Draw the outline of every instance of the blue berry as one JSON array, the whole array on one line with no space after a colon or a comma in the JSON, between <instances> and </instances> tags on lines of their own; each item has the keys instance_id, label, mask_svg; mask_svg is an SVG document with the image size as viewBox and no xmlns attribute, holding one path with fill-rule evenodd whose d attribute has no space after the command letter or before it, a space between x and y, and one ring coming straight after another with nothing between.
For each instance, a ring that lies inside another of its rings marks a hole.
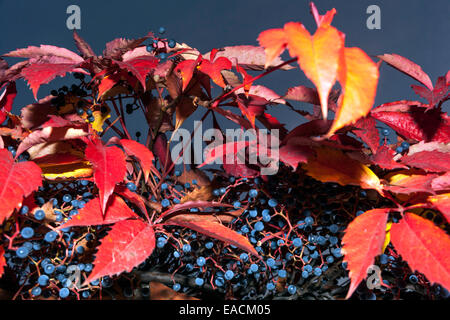
<instances>
[{"instance_id":1,"label":"blue berry","mask_svg":"<svg viewBox=\"0 0 450 320\"><path fill-rule=\"evenodd\" d=\"M44 237L44 240L47 242L51 243L51 242L55 241L58 235L58 233L54 231L49 231L49 233L48 231Z\"/></svg>"},{"instance_id":2,"label":"blue berry","mask_svg":"<svg viewBox=\"0 0 450 320\"><path fill-rule=\"evenodd\" d=\"M383 264L387 264L389 260L388 261L388 256L385 254L381 254L380 257L380 263Z\"/></svg>"},{"instance_id":3,"label":"blue berry","mask_svg":"<svg viewBox=\"0 0 450 320\"><path fill-rule=\"evenodd\" d=\"M271 282L269 282L269 284L268 282L266 286L267 290L268 290L270 291L275 289L275 284Z\"/></svg>"},{"instance_id":4,"label":"blue berry","mask_svg":"<svg viewBox=\"0 0 450 320\"><path fill-rule=\"evenodd\" d=\"M314 275L319 276L322 274L322 269L318 267L317 266L314 270Z\"/></svg>"},{"instance_id":5,"label":"blue berry","mask_svg":"<svg viewBox=\"0 0 450 320\"><path fill-rule=\"evenodd\" d=\"M257 272L259 268L257 264L251 264L250 269L251 272Z\"/></svg>"},{"instance_id":6,"label":"blue berry","mask_svg":"<svg viewBox=\"0 0 450 320\"><path fill-rule=\"evenodd\" d=\"M248 254L246 253L242 253L240 256L240 260L244 262L247 262L249 258Z\"/></svg>"},{"instance_id":7,"label":"blue berry","mask_svg":"<svg viewBox=\"0 0 450 320\"><path fill-rule=\"evenodd\" d=\"M176 45L176 41L172 39L171 38L168 42L169 49L170 48L174 48Z\"/></svg>"},{"instance_id":8,"label":"blue berry","mask_svg":"<svg viewBox=\"0 0 450 320\"><path fill-rule=\"evenodd\" d=\"M276 199L269 199L268 201L268 205L271 207L275 207L279 204L278 203Z\"/></svg>"},{"instance_id":9,"label":"blue berry","mask_svg":"<svg viewBox=\"0 0 450 320\"><path fill-rule=\"evenodd\" d=\"M181 285L179 283L175 283L172 287L173 290L177 292L181 289Z\"/></svg>"},{"instance_id":10,"label":"blue berry","mask_svg":"<svg viewBox=\"0 0 450 320\"><path fill-rule=\"evenodd\" d=\"M179 177L179 175L180 177L182 173L180 172L182 171L177 170L174 171L175 176Z\"/></svg>"},{"instance_id":11,"label":"blue berry","mask_svg":"<svg viewBox=\"0 0 450 320\"><path fill-rule=\"evenodd\" d=\"M218 189L214 189L213 192L214 197L215 196L219 196L220 194L220 190Z\"/></svg>"},{"instance_id":12,"label":"blue berry","mask_svg":"<svg viewBox=\"0 0 450 320\"><path fill-rule=\"evenodd\" d=\"M339 229L338 225L334 224L333 224L328 227L329 231L333 233L337 233Z\"/></svg>"},{"instance_id":13,"label":"blue berry","mask_svg":"<svg viewBox=\"0 0 450 320\"><path fill-rule=\"evenodd\" d=\"M263 221L266 222L270 222L271 218L271 216L269 212L269 210L265 209L264 211L263 209L262 215Z\"/></svg>"},{"instance_id":14,"label":"blue berry","mask_svg":"<svg viewBox=\"0 0 450 320\"><path fill-rule=\"evenodd\" d=\"M184 244L182 249L184 253L185 251L186 253L191 251L191 246L188 244Z\"/></svg>"},{"instance_id":15,"label":"blue berry","mask_svg":"<svg viewBox=\"0 0 450 320\"><path fill-rule=\"evenodd\" d=\"M91 123L95 121L95 117L92 115L88 117L87 120Z\"/></svg>"},{"instance_id":16,"label":"blue berry","mask_svg":"<svg viewBox=\"0 0 450 320\"><path fill-rule=\"evenodd\" d=\"M334 262L334 257L330 255L331 256L327 256L326 261L326 262L330 264Z\"/></svg>"},{"instance_id":17,"label":"blue berry","mask_svg":"<svg viewBox=\"0 0 450 320\"><path fill-rule=\"evenodd\" d=\"M295 238L293 241L294 248L295 247L301 247L303 244L303 242L301 238Z\"/></svg>"},{"instance_id":18,"label":"blue berry","mask_svg":"<svg viewBox=\"0 0 450 320\"><path fill-rule=\"evenodd\" d=\"M269 258L268 260L267 258L266 264L267 262L267 266L272 267L275 265L275 260L273 258Z\"/></svg>"},{"instance_id":19,"label":"blue berry","mask_svg":"<svg viewBox=\"0 0 450 320\"><path fill-rule=\"evenodd\" d=\"M34 230L30 227L26 227L21 230L21 235L24 239L28 239L32 237L33 237L34 233Z\"/></svg>"},{"instance_id":20,"label":"blue berry","mask_svg":"<svg viewBox=\"0 0 450 320\"><path fill-rule=\"evenodd\" d=\"M360 210L356 212L356 216L360 216L360 215L364 214L364 211Z\"/></svg>"},{"instance_id":21,"label":"blue berry","mask_svg":"<svg viewBox=\"0 0 450 320\"><path fill-rule=\"evenodd\" d=\"M251 189L249 192L249 196L253 198L256 198L258 194L258 190L255 189Z\"/></svg>"},{"instance_id":22,"label":"blue berry","mask_svg":"<svg viewBox=\"0 0 450 320\"><path fill-rule=\"evenodd\" d=\"M27 257L30 252L30 251L27 247L23 246L21 247L20 247L16 250L16 254L19 258L23 258Z\"/></svg>"},{"instance_id":23,"label":"blue berry","mask_svg":"<svg viewBox=\"0 0 450 320\"><path fill-rule=\"evenodd\" d=\"M314 219L311 217L309 216L305 218L305 223L308 225L313 225L314 223Z\"/></svg>"},{"instance_id":24,"label":"blue berry","mask_svg":"<svg viewBox=\"0 0 450 320\"><path fill-rule=\"evenodd\" d=\"M309 277L309 272L305 270L303 271L302 272L302 278L306 278L305 279Z\"/></svg>"},{"instance_id":25,"label":"blue berry","mask_svg":"<svg viewBox=\"0 0 450 320\"><path fill-rule=\"evenodd\" d=\"M259 231L259 232L264 230L264 226L263 222L259 221L257 222L256 222L254 226L254 230Z\"/></svg>"},{"instance_id":26,"label":"blue berry","mask_svg":"<svg viewBox=\"0 0 450 320\"><path fill-rule=\"evenodd\" d=\"M70 290L67 288L65 287L59 290L59 297L63 299L68 297L70 293Z\"/></svg>"},{"instance_id":27,"label":"blue berry","mask_svg":"<svg viewBox=\"0 0 450 320\"><path fill-rule=\"evenodd\" d=\"M224 276L226 280L231 280L234 276L234 274L232 270L228 270L226 271Z\"/></svg>"},{"instance_id":28,"label":"blue berry","mask_svg":"<svg viewBox=\"0 0 450 320\"><path fill-rule=\"evenodd\" d=\"M64 202L71 202L72 198L73 197L69 194L65 194L62 199Z\"/></svg>"},{"instance_id":29,"label":"blue berry","mask_svg":"<svg viewBox=\"0 0 450 320\"><path fill-rule=\"evenodd\" d=\"M163 183L162 185L161 183L161 190L166 190L168 187L167 183Z\"/></svg>"},{"instance_id":30,"label":"blue berry","mask_svg":"<svg viewBox=\"0 0 450 320\"><path fill-rule=\"evenodd\" d=\"M49 278L48 275L40 275L38 278L38 284L41 286L47 286L49 282Z\"/></svg>"},{"instance_id":31,"label":"blue berry","mask_svg":"<svg viewBox=\"0 0 450 320\"><path fill-rule=\"evenodd\" d=\"M208 249L212 249L214 245L214 243L210 241L206 243L205 242L205 247Z\"/></svg>"},{"instance_id":32,"label":"blue berry","mask_svg":"<svg viewBox=\"0 0 450 320\"><path fill-rule=\"evenodd\" d=\"M191 186L192 185L188 182L187 181L184 185L184 188L189 189Z\"/></svg>"},{"instance_id":33,"label":"blue berry","mask_svg":"<svg viewBox=\"0 0 450 320\"><path fill-rule=\"evenodd\" d=\"M402 147L400 146L395 149L395 150L397 154L400 154L404 151Z\"/></svg>"},{"instance_id":34,"label":"blue berry","mask_svg":"<svg viewBox=\"0 0 450 320\"><path fill-rule=\"evenodd\" d=\"M417 276L413 274L414 275L412 275L409 277L409 281L413 284L419 283L418 282L418 278Z\"/></svg>"},{"instance_id":35,"label":"blue berry","mask_svg":"<svg viewBox=\"0 0 450 320\"><path fill-rule=\"evenodd\" d=\"M34 214L35 219L41 221L39 220L43 220L45 217L45 212L43 210L39 209L40 210L36 210Z\"/></svg>"},{"instance_id":36,"label":"blue berry","mask_svg":"<svg viewBox=\"0 0 450 320\"><path fill-rule=\"evenodd\" d=\"M333 256L336 256L334 257L338 258L342 256L341 249L339 248L335 248L332 252Z\"/></svg>"},{"instance_id":37,"label":"blue berry","mask_svg":"<svg viewBox=\"0 0 450 320\"><path fill-rule=\"evenodd\" d=\"M20 214L24 215L28 214L29 210L28 206L24 205L25 206L22 206L20 210Z\"/></svg>"},{"instance_id":38,"label":"blue berry","mask_svg":"<svg viewBox=\"0 0 450 320\"><path fill-rule=\"evenodd\" d=\"M382 132L383 137L384 136L388 136L390 133L388 129L383 129Z\"/></svg>"},{"instance_id":39,"label":"blue berry","mask_svg":"<svg viewBox=\"0 0 450 320\"><path fill-rule=\"evenodd\" d=\"M258 213L258 211L256 210L250 210L249 212L249 216L253 218L257 217Z\"/></svg>"},{"instance_id":40,"label":"blue berry","mask_svg":"<svg viewBox=\"0 0 450 320\"><path fill-rule=\"evenodd\" d=\"M137 190L137 186L132 182L128 182L126 185L126 186L130 191L135 192Z\"/></svg>"},{"instance_id":41,"label":"blue berry","mask_svg":"<svg viewBox=\"0 0 450 320\"><path fill-rule=\"evenodd\" d=\"M221 195L224 195L226 192L226 188L225 187L221 187L219 190Z\"/></svg>"},{"instance_id":42,"label":"blue berry","mask_svg":"<svg viewBox=\"0 0 450 320\"><path fill-rule=\"evenodd\" d=\"M216 286L220 287L224 285L225 283L225 282L224 278L221 277L217 277L214 282Z\"/></svg>"},{"instance_id":43,"label":"blue berry","mask_svg":"<svg viewBox=\"0 0 450 320\"><path fill-rule=\"evenodd\" d=\"M90 292L88 291L83 291L82 293L82 297L86 299L90 297Z\"/></svg>"},{"instance_id":44,"label":"blue berry","mask_svg":"<svg viewBox=\"0 0 450 320\"><path fill-rule=\"evenodd\" d=\"M201 278L196 278L195 280L195 284L198 286L202 286L204 284L204 280Z\"/></svg>"},{"instance_id":45,"label":"blue berry","mask_svg":"<svg viewBox=\"0 0 450 320\"><path fill-rule=\"evenodd\" d=\"M292 295L294 295L297 291L297 287L294 285L289 285L288 288L288 292Z\"/></svg>"},{"instance_id":46,"label":"blue berry","mask_svg":"<svg viewBox=\"0 0 450 320\"><path fill-rule=\"evenodd\" d=\"M164 237L159 237L157 240L157 247L159 248L163 248L167 242L167 239Z\"/></svg>"},{"instance_id":47,"label":"blue berry","mask_svg":"<svg viewBox=\"0 0 450 320\"><path fill-rule=\"evenodd\" d=\"M282 270L284 269L278 271L278 276L281 278L285 278L287 277L287 273L286 270Z\"/></svg>"},{"instance_id":48,"label":"blue berry","mask_svg":"<svg viewBox=\"0 0 450 320\"><path fill-rule=\"evenodd\" d=\"M47 274L53 274L55 270L55 266L54 265L49 263L50 264L46 264L44 268L44 272Z\"/></svg>"},{"instance_id":49,"label":"blue berry","mask_svg":"<svg viewBox=\"0 0 450 320\"><path fill-rule=\"evenodd\" d=\"M158 30L158 31L160 34L164 34L166 31L165 27L160 27Z\"/></svg>"},{"instance_id":50,"label":"blue berry","mask_svg":"<svg viewBox=\"0 0 450 320\"><path fill-rule=\"evenodd\" d=\"M277 241L277 246L280 247L285 243L284 240L280 239Z\"/></svg>"},{"instance_id":51,"label":"blue berry","mask_svg":"<svg viewBox=\"0 0 450 320\"><path fill-rule=\"evenodd\" d=\"M34 296L38 296L41 295L42 291L43 290L39 287L35 287L31 290L31 294Z\"/></svg>"},{"instance_id":52,"label":"blue berry","mask_svg":"<svg viewBox=\"0 0 450 320\"><path fill-rule=\"evenodd\" d=\"M239 209L241 207L241 203L239 201L235 201L233 204L233 206L235 209Z\"/></svg>"},{"instance_id":53,"label":"blue berry","mask_svg":"<svg viewBox=\"0 0 450 320\"><path fill-rule=\"evenodd\" d=\"M196 261L198 266L201 267L205 265L206 261L207 260L203 257L198 257Z\"/></svg>"},{"instance_id":54,"label":"blue berry","mask_svg":"<svg viewBox=\"0 0 450 320\"><path fill-rule=\"evenodd\" d=\"M403 150L408 150L410 146L408 142L404 141L401 143L401 146Z\"/></svg>"}]
</instances>

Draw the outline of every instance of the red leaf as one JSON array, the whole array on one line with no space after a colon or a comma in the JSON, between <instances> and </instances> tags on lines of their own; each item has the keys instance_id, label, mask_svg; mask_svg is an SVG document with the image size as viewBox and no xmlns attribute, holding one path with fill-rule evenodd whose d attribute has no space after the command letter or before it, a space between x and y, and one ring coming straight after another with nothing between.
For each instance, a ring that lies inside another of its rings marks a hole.
<instances>
[{"instance_id":1,"label":"red leaf","mask_svg":"<svg viewBox=\"0 0 450 320\"><path fill-rule=\"evenodd\" d=\"M313 150L307 146L302 145L298 145L294 143L289 143L279 148L279 154L280 160L289 165L293 167L294 170L296 170L299 163L306 163L309 158L314 155Z\"/></svg>"},{"instance_id":2,"label":"red leaf","mask_svg":"<svg viewBox=\"0 0 450 320\"><path fill-rule=\"evenodd\" d=\"M267 104L286 104L286 101L280 97L277 93L270 89L264 86L260 85L253 85L255 86L251 86L248 92L248 95L251 95L267 100ZM244 88L241 88L237 90L236 89L235 94L240 95L238 94L244 93Z\"/></svg>"},{"instance_id":3,"label":"red leaf","mask_svg":"<svg viewBox=\"0 0 450 320\"><path fill-rule=\"evenodd\" d=\"M277 59L285 49L287 45L287 41L284 29L270 29L260 33L257 39L261 47L264 47L265 51L266 61L264 67L266 70L269 66L274 64L273 61Z\"/></svg>"},{"instance_id":4,"label":"red leaf","mask_svg":"<svg viewBox=\"0 0 450 320\"><path fill-rule=\"evenodd\" d=\"M153 37L153 33L149 32L146 36L138 39L132 39L118 38L111 41L107 43L104 51L103 52L103 57L108 57L114 59L120 59L123 54L136 48L142 44L146 40L151 37Z\"/></svg>"},{"instance_id":5,"label":"red leaf","mask_svg":"<svg viewBox=\"0 0 450 320\"><path fill-rule=\"evenodd\" d=\"M433 283L439 283L450 290L450 254L450 238L446 233L431 222L417 215L407 212L399 223L393 224L391 228L391 241L397 251L405 261L407 261L412 270L416 270L422 273Z\"/></svg>"},{"instance_id":6,"label":"red leaf","mask_svg":"<svg viewBox=\"0 0 450 320\"><path fill-rule=\"evenodd\" d=\"M373 264L376 256L382 253L382 249L385 238L387 220L390 209L388 208L370 210L361 215L356 217L348 226L342 240L343 244L344 261L348 262L348 267L351 284L348 292L346 298L350 297L356 289L361 281L366 277L368 268Z\"/></svg>"},{"instance_id":7,"label":"red leaf","mask_svg":"<svg viewBox=\"0 0 450 320\"><path fill-rule=\"evenodd\" d=\"M120 221L138 217L126 204L120 197L113 195L110 200L105 215L103 216L100 204L100 199L97 197L86 203L85 207L79 210L78 214L71 216L69 221L58 227L58 229L77 226L90 226L112 224Z\"/></svg>"},{"instance_id":8,"label":"red leaf","mask_svg":"<svg viewBox=\"0 0 450 320\"><path fill-rule=\"evenodd\" d=\"M401 162L411 167L419 168L431 172L441 172L450 171L450 153L438 152L440 151L423 151L415 153L412 155L406 155L401 158Z\"/></svg>"},{"instance_id":9,"label":"red leaf","mask_svg":"<svg viewBox=\"0 0 450 320\"><path fill-rule=\"evenodd\" d=\"M0 124L2 124L6 118L6 112L10 112L12 110L13 102L17 94L17 92L15 82L11 82L6 88L2 95L0 97Z\"/></svg>"},{"instance_id":10,"label":"red leaf","mask_svg":"<svg viewBox=\"0 0 450 320\"><path fill-rule=\"evenodd\" d=\"M61 63L57 64L51 63L34 63L27 67L22 70L22 76L27 80L29 85L33 92L35 98L37 101L37 93L39 88L42 84L46 84L58 76L64 76L68 72L72 72L77 69L79 64L67 63Z\"/></svg>"},{"instance_id":11,"label":"red leaf","mask_svg":"<svg viewBox=\"0 0 450 320\"><path fill-rule=\"evenodd\" d=\"M376 127L376 122L374 118L370 116L368 116L358 120L353 126L360 130L353 130L353 133L357 136L364 142L365 142L374 155L376 153L379 147L380 136L377 128Z\"/></svg>"},{"instance_id":12,"label":"red leaf","mask_svg":"<svg viewBox=\"0 0 450 320\"><path fill-rule=\"evenodd\" d=\"M164 170L169 170L169 168L172 168L171 170L166 173L169 173L169 175L172 170L173 171L173 162L172 162L170 150L168 150L168 146L166 134L160 133L157 136L153 146L153 153L159 160L161 169L162 168L164 168Z\"/></svg>"},{"instance_id":13,"label":"red leaf","mask_svg":"<svg viewBox=\"0 0 450 320\"><path fill-rule=\"evenodd\" d=\"M227 227L219 223L214 222L202 219L201 216L194 216L181 215L170 218L163 223L166 225L175 225L192 229L193 230L232 245L258 256L258 253L250 243L247 238L241 235Z\"/></svg>"},{"instance_id":14,"label":"red leaf","mask_svg":"<svg viewBox=\"0 0 450 320\"><path fill-rule=\"evenodd\" d=\"M395 54L386 54L377 56L379 58L393 67L411 77L425 85L429 90L433 90L433 85L428 75L424 72L420 66L409 60L399 55Z\"/></svg>"},{"instance_id":15,"label":"red leaf","mask_svg":"<svg viewBox=\"0 0 450 320\"><path fill-rule=\"evenodd\" d=\"M137 57L133 59L122 62L120 61L113 61L120 66L121 69L131 72L140 82L145 91L146 85L146 77L150 72L152 70L158 65L158 59L152 56L140 56L142 57Z\"/></svg>"},{"instance_id":16,"label":"red leaf","mask_svg":"<svg viewBox=\"0 0 450 320\"><path fill-rule=\"evenodd\" d=\"M84 59L75 53L65 48L58 47L51 45L41 45L40 47L30 46L29 47L12 51L4 55L9 57L32 58L36 58L44 56L55 57L63 58L67 60L67 62L71 62L75 64L80 63L84 61Z\"/></svg>"},{"instance_id":17,"label":"red leaf","mask_svg":"<svg viewBox=\"0 0 450 320\"><path fill-rule=\"evenodd\" d=\"M94 171L94 181L99 189L99 193L101 202L100 204L103 214L105 214L109 197L110 197L113 192L115 185L124 179L126 172L126 161L124 153L119 148L114 146L106 147L103 144L101 140L97 140L89 143L85 151L87 161L88 160L92 163Z\"/></svg>"},{"instance_id":18,"label":"red leaf","mask_svg":"<svg viewBox=\"0 0 450 320\"><path fill-rule=\"evenodd\" d=\"M63 140L77 139L88 135L87 126L84 126L84 128L76 127L57 127L48 126L42 129L34 131L25 138L18 146L16 154L16 158L21 154L30 148L38 144L54 142L58 141Z\"/></svg>"},{"instance_id":19,"label":"red leaf","mask_svg":"<svg viewBox=\"0 0 450 320\"><path fill-rule=\"evenodd\" d=\"M124 272L129 272L135 267L144 261L147 257L151 255L155 247L155 235L153 227L149 224L145 223L140 220L127 220L120 221L113 225L111 230L108 234L102 241L98 249L94 263L94 268L90 276L86 279L85 284L104 276L112 276Z\"/></svg>"},{"instance_id":20,"label":"red leaf","mask_svg":"<svg viewBox=\"0 0 450 320\"><path fill-rule=\"evenodd\" d=\"M418 192L423 192L435 194L432 188L432 181L439 175L433 174L419 174L403 175L400 173L396 179L390 181L390 185L383 187L387 190L391 191L395 193L404 194L408 194Z\"/></svg>"},{"instance_id":21,"label":"red leaf","mask_svg":"<svg viewBox=\"0 0 450 320\"><path fill-rule=\"evenodd\" d=\"M433 190L437 191L450 190L450 172L448 172L436 178L432 181L431 185Z\"/></svg>"},{"instance_id":22,"label":"red leaf","mask_svg":"<svg viewBox=\"0 0 450 320\"><path fill-rule=\"evenodd\" d=\"M4 249L2 245L0 248L0 276L1 278L4 272L4 268L6 265L6 260L4 256Z\"/></svg>"},{"instance_id":23,"label":"red leaf","mask_svg":"<svg viewBox=\"0 0 450 320\"><path fill-rule=\"evenodd\" d=\"M390 170L400 168L407 168L406 166L397 162L393 159L395 154L393 150L391 149L386 145L382 145L377 148L376 153L371 156L370 160L381 168Z\"/></svg>"},{"instance_id":24,"label":"red leaf","mask_svg":"<svg viewBox=\"0 0 450 320\"><path fill-rule=\"evenodd\" d=\"M80 37L76 31L74 29L73 33L73 37L78 50L81 54L84 59L85 59L96 56L94 52L88 43Z\"/></svg>"},{"instance_id":25,"label":"red leaf","mask_svg":"<svg viewBox=\"0 0 450 320\"><path fill-rule=\"evenodd\" d=\"M436 141L444 143L450 142L450 117L446 114L437 109L432 109L428 110L419 103L416 105L409 105L417 102L410 102L400 101L382 105L372 110L371 116L380 121L386 124L396 131L400 135L405 138L420 141Z\"/></svg>"},{"instance_id":26,"label":"red leaf","mask_svg":"<svg viewBox=\"0 0 450 320\"><path fill-rule=\"evenodd\" d=\"M22 204L23 198L30 194L39 187L42 186L41 169L33 162L29 161L25 162L15 163L11 154L7 149L0 149L0 224L11 215L14 210L20 208Z\"/></svg>"},{"instance_id":27,"label":"red leaf","mask_svg":"<svg viewBox=\"0 0 450 320\"><path fill-rule=\"evenodd\" d=\"M225 87L226 85L221 74L221 70L231 70L232 64L230 60L224 57L218 57L214 62L204 59L202 60L200 65L198 68L200 71L208 75L213 81L213 82L222 87Z\"/></svg>"},{"instance_id":28,"label":"red leaf","mask_svg":"<svg viewBox=\"0 0 450 320\"><path fill-rule=\"evenodd\" d=\"M142 197L136 193L129 190L126 186L122 185L117 185L114 191L117 194L123 197L132 203L137 206L142 213L146 213L147 211L145 204Z\"/></svg>"},{"instance_id":29,"label":"red leaf","mask_svg":"<svg viewBox=\"0 0 450 320\"><path fill-rule=\"evenodd\" d=\"M264 69L265 66L269 67L273 67L281 64L284 61L278 57L273 60L270 64L267 64L265 52L263 48L255 46L247 45L240 45L238 46L233 46L223 47L221 51L217 52L215 56L228 58L232 62L232 66L236 68L236 60L242 68L250 70L260 71ZM281 68L281 70L289 70L295 68L289 65L286 65ZM210 53L206 53L203 58L210 59Z\"/></svg>"},{"instance_id":30,"label":"red leaf","mask_svg":"<svg viewBox=\"0 0 450 320\"><path fill-rule=\"evenodd\" d=\"M441 194L433 196L428 196L427 201L433 205L436 208L444 215L448 222L450 222L450 193L445 193L447 194Z\"/></svg>"},{"instance_id":31,"label":"red leaf","mask_svg":"<svg viewBox=\"0 0 450 320\"><path fill-rule=\"evenodd\" d=\"M147 181L150 172L153 167L153 163L154 157L152 152L146 147L140 143L133 140L125 139L120 139L120 143L123 147L125 151L128 155L136 157L141 165L144 175L145 181Z\"/></svg>"},{"instance_id":32,"label":"red leaf","mask_svg":"<svg viewBox=\"0 0 450 320\"><path fill-rule=\"evenodd\" d=\"M180 73L181 75L183 85L182 86L182 91L184 91L188 85L192 78L194 71L200 60L198 59L196 60L186 60L182 61L176 66L175 71Z\"/></svg>"}]
</instances>

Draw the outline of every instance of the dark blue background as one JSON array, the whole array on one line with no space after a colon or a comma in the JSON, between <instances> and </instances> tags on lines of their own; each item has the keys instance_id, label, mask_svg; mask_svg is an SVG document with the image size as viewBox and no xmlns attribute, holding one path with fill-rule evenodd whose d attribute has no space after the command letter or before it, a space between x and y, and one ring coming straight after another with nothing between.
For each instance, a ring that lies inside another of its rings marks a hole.
<instances>
[{"instance_id":1,"label":"dark blue background","mask_svg":"<svg viewBox=\"0 0 450 320\"><path fill-rule=\"evenodd\" d=\"M96 53L101 54L105 43L117 37L135 38L151 30L156 31L161 25L167 29L165 36L198 48L202 52L228 45L257 44L256 38L261 31L271 28L282 27L287 21L301 21L312 33L315 28L314 20L309 13L309 1L302 0L204 1L138 1L134 0L120 1L26 1L22 0L10 1L0 0L0 35L0 54L29 45L50 44L65 47L77 51L72 39L72 32L66 28L66 7L72 3L81 6L81 29L78 33L90 43ZM338 10L333 25L346 34L346 46L358 46L371 55L387 53L395 53L405 56L422 66L434 83L438 76L444 75L449 68L450 36L450 0L411 0L407 1L343 0L339 1L317 0L316 4L321 14L334 7ZM410 87L415 81L383 64L376 101L376 105L386 102L408 98L419 99ZM267 85L282 95L289 87L301 84L310 84L299 69L286 72L275 72L259 83ZM366 7L376 3L381 9L381 30L370 30L366 28ZM275 115L291 129L300 123L301 118L287 111L280 105L269 108L269 112ZM15 109L30 103L34 99L23 81L19 81L19 96L15 103ZM39 93L40 98L48 94L51 86L41 86ZM136 127L140 127L140 121L136 118ZM195 113L193 119L202 115ZM59 84L61 80L53 82Z\"/></svg>"}]
</instances>

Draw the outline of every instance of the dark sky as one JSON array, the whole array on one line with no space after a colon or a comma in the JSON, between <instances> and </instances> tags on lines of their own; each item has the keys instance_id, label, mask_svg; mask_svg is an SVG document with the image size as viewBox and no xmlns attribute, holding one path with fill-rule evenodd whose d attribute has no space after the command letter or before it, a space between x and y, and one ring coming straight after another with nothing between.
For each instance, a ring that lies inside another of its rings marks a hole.
<instances>
[{"instance_id":1,"label":"dark sky","mask_svg":"<svg viewBox=\"0 0 450 320\"><path fill-rule=\"evenodd\" d=\"M134 0L120 1L30 1L20 0L10 1L0 0L0 35L0 54L29 45L49 44L66 47L76 52L71 33L66 27L66 7L75 3L81 7L81 29L78 33L90 43L96 53L101 54L105 43L117 37L137 38L151 30L156 31L161 25L167 29L165 36L198 48L202 52L208 52L211 48L231 45L250 44L255 45L258 34L263 30L281 27L288 21L301 21L312 33L315 28L314 21L309 12L308 0L255 0L249 1L239 0L215 1L211 0L171 1L138 1ZM433 81L450 69L450 22L450 0L391 0L387 1L363 0L316 0L320 14L334 7L338 10L333 25L346 34L346 46L358 46L371 55L386 53L398 53L421 65ZM376 104L408 98L418 99L409 86L417 82L383 64L377 95ZM277 72L270 75L260 84L266 84L281 95L290 87L302 84L310 84L297 68L287 72ZM381 30L369 30L366 26L366 7L376 3L381 9ZM279 115L289 129L297 126L299 120L284 112L282 105L269 108L270 113ZM33 101L31 93L25 86L23 81L19 81L19 96L14 107L20 107ZM48 94L51 86L41 86L38 97L43 97Z\"/></svg>"}]
</instances>

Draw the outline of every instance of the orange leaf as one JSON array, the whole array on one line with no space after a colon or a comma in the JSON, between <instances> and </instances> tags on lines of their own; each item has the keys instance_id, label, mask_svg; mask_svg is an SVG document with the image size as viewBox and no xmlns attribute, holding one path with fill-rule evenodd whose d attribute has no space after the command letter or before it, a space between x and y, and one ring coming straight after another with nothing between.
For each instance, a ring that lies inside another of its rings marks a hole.
<instances>
[{"instance_id":1,"label":"orange leaf","mask_svg":"<svg viewBox=\"0 0 450 320\"><path fill-rule=\"evenodd\" d=\"M189 228L198 232L206 235L220 240L224 242L235 246L241 249L249 252L255 255L255 256L259 256L257 252L254 248L250 243L247 238L241 235L227 227L219 223L207 220L202 219L202 217L196 216L179 215L170 218L165 221L164 224L169 225L175 225L183 227Z\"/></svg>"},{"instance_id":2,"label":"orange leaf","mask_svg":"<svg viewBox=\"0 0 450 320\"><path fill-rule=\"evenodd\" d=\"M334 122L327 135L329 137L334 134L337 130L358 120L358 119L367 115L372 107L375 97L379 74L377 66L364 51L358 48L345 48L339 70L338 79L343 89L343 98L338 108Z\"/></svg>"},{"instance_id":3,"label":"orange leaf","mask_svg":"<svg viewBox=\"0 0 450 320\"><path fill-rule=\"evenodd\" d=\"M393 224L391 228L391 241L397 251L408 263L411 269L416 270L422 273L433 283L439 283L450 290L450 254L450 237L442 230L430 221L412 213L407 212L399 223Z\"/></svg>"},{"instance_id":4,"label":"orange leaf","mask_svg":"<svg viewBox=\"0 0 450 320\"><path fill-rule=\"evenodd\" d=\"M361 281L366 277L368 268L373 264L376 256L382 253L382 249L386 233L386 225L389 211L389 207L382 209L376 209L370 210L361 215L356 217L348 226L342 241L343 245L344 261L347 261L351 284L346 298L350 297L356 289Z\"/></svg>"},{"instance_id":5,"label":"orange leaf","mask_svg":"<svg viewBox=\"0 0 450 320\"><path fill-rule=\"evenodd\" d=\"M311 158L303 167L309 175L318 180L324 182L335 182L341 185L357 185L367 189L374 189L381 192L382 187L379 178L365 165L349 157L339 150L327 147L314 148L318 157L314 158Z\"/></svg>"},{"instance_id":6,"label":"orange leaf","mask_svg":"<svg viewBox=\"0 0 450 320\"><path fill-rule=\"evenodd\" d=\"M331 26L326 24L318 28L313 37L301 23L290 22L285 24L284 28L290 55L298 58L298 62L307 77L314 83L318 90L321 104L323 117L327 119L328 101L328 96L337 78L338 74L340 56L344 46L344 37L338 30Z\"/></svg>"},{"instance_id":7,"label":"orange leaf","mask_svg":"<svg viewBox=\"0 0 450 320\"><path fill-rule=\"evenodd\" d=\"M264 46L266 57L265 68L271 65L271 64L284 50L286 48L287 42L284 30L282 29L270 29L260 33L258 37L258 41L263 48Z\"/></svg>"}]
</instances>

